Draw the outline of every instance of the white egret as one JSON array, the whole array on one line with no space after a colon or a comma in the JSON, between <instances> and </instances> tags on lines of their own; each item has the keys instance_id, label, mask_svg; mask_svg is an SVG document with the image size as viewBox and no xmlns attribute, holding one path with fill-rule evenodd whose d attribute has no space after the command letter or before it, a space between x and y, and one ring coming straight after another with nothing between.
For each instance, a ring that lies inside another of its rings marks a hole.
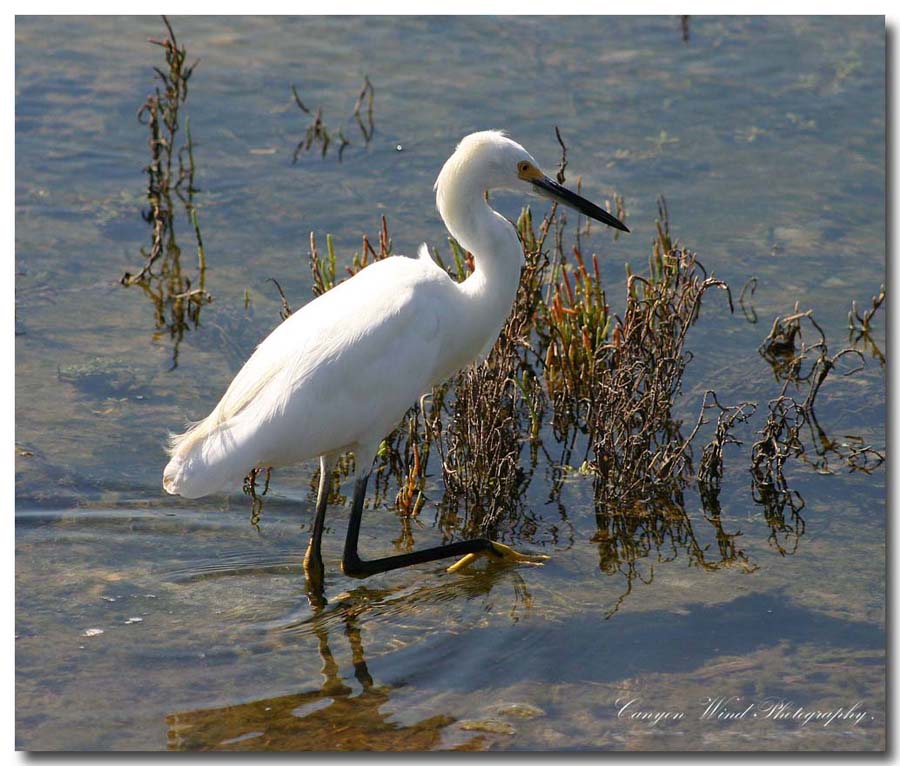
<instances>
[{"instance_id":1,"label":"white egret","mask_svg":"<svg viewBox=\"0 0 900 766\"><path fill-rule=\"evenodd\" d=\"M208 417L171 439L170 460L163 473L164 490L191 499L237 486L254 467L287 465L318 457L321 468L315 519L305 562L307 574L322 582L321 542L331 473L337 456L350 450L356 454L356 470L353 500L342 565L345 575L362 576L452 556L484 553L533 564L546 557L527 556L487 539L468 540L419 551L366 561L359 557L357 545L367 481L378 446L420 396L466 366L486 357L499 335L514 302L524 255L514 226L489 206L484 193L497 189L528 190L573 207L588 216L625 232L627 228L615 217L545 176L527 150L498 131L483 131L466 136L442 168L434 186L438 210L449 232L474 257L475 271L459 284L434 262L423 244L416 259L396 255L375 263L302 307L274 330L256 349Z\"/></svg>"}]
</instances>

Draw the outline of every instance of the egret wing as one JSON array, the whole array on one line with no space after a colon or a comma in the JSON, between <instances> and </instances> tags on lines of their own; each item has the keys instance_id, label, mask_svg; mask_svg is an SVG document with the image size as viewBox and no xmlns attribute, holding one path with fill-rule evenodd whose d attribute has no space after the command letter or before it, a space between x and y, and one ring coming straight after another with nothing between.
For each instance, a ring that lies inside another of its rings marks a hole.
<instances>
[{"instance_id":1,"label":"egret wing","mask_svg":"<svg viewBox=\"0 0 900 766\"><path fill-rule=\"evenodd\" d=\"M445 317L441 299L450 281L441 271L419 260L393 257L373 265L301 308L267 336L242 368L211 415L172 442L172 457L164 482L167 489L182 494L206 494L237 481L257 464L276 465L291 463L326 453L379 442L432 382L441 357L440 329Z\"/></svg>"}]
</instances>

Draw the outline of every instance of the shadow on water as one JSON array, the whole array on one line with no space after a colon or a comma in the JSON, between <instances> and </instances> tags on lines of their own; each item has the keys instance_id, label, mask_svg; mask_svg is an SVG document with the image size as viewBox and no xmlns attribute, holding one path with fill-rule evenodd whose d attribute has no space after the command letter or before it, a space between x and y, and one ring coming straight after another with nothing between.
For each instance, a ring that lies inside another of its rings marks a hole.
<instances>
[{"instance_id":1,"label":"shadow on water","mask_svg":"<svg viewBox=\"0 0 900 766\"><path fill-rule=\"evenodd\" d=\"M695 606L682 615L660 610L622 616L615 623L615 640L603 635L605 622L590 614L573 616L554 623L530 623L527 632L515 626L472 629L456 634L442 634L366 663L360 621L381 611L385 594L362 587L351 592L340 605L305 622L303 631L279 631L279 638L300 642L314 635L322 663L319 689L222 707L176 712L167 716L169 749L183 750L367 750L422 750L440 747L442 731L458 721L453 715L435 715L409 725L398 724L384 708L395 690L419 685L488 696L520 682L557 683L614 682L649 673L691 672L716 656L742 656L784 642L791 653L804 643L829 648L884 649L884 632L873 624L837 619L789 603L776 592L744 596L718 606ZM342 674L330 645L338 637L350 643L355 684ZM489 578L475 589L490 590L497 578ZM474 663L484 669L489 661L490 672L467 672ZM440 597L457 598L456 586ZM433 592L417 594L424 598L435 598ZM477 737L466 745L478 747Z\"/></svg>"},{"instance_id":2,"label":"shadow on water","mask_svg":"<svg viewBox=\"0 0 900 766\"><path fill-rule=\"evenodd\" d=\"M484 688L485 679L455 672L454 664L457 657L467 657L476 652L491 655L491 675L509 683L526 680L562 682L613 681L648 672L687 672L698 668L717 654L742 655L781 641L872 649L884 649L884 632L876 625L833 618L786 602L773 592L739 597L733 601L712 606L693 605L685 615L663 610L621 615L611 623L600 622L595 615L576 615L553 624L538 626L531 624L528 634L509 628L490 628L490 636L476 629L459 636L443 636L435 644L386 657L386 675L395 674L414 684L421 673L440 678L441 683L466 692ZM421 668L418 672L406 673L401 667ZM621 651L622 646L629 646L627 654Z\"/></svg>"}]
</instances>

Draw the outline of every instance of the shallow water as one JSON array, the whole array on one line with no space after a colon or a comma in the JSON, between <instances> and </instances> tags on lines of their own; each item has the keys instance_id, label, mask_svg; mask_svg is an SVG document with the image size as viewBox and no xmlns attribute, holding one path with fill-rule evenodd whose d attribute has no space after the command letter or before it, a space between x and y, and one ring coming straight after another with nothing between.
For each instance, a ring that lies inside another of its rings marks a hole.
<instances>
[{"instance_id":1,"label":"shallow water","mask_svg":"<svg viewBox=\"0 0 900 766\"><path fill-rule=\"evenodd\" d=\"M328 607L316 615L307 601L301 561L311 520L313 464L277 472L257 531L245 496L185 501L162 494L165 433L207 413L254 344L278 322L279 298L268 279L276 276L295 307L309 297L308 232L333 233L339 254L348 256L386 213L397 252L412 253L422 240L447 248L430 190L434 176L459 137L477 128L504 127L550 169L559 157L552 127L558 124L569 148L569 174L590 198L624 195L631 236L594 235L615 306L626 261L644 268L660 194L666 194L675 234L737 289L755 275L755 325L711 295L690 342L696 357L685 380L685 410L693 412L709 386L725 401L768 401L779 387L757 349L775 316L811 306L834 351L846 341L850 302L868 303L884 279L884 29L882 19L694 18L685 44L678 18L246 19L175 18L174 29L198 65L187 103L198 168L198 203L213 301L181 344L175 369L169 335L155 332L152 305L139 290L117 285L150 240L145 208L146 129L134 119L162 55L145 40L165 33L158 19L19 18L16 25L16 580L17 747L29 749L879 749L884 747L884 472L821 471L798 462L789 476L805 501L805 530L779 551L749 490L748 451L759 416L728 453L722 519L753 567L700 568L689 534L672 533L637 562L638 579L602 569L589 481L572 474L552 504L546 466L539 464L527 496L537 524L523 545L553 555L544 568L483 567L451 576L437 563L352 582L338 572L348 508L332 508L325 537ZM828 379L817 400L818 419L832 436L859 435L878 450L884 447L885 370L871 357L863 373ZM291 84L353 142L342 155L291 157L309 122L292 101ZM402 549L402 521L383 504L365 515L361 549L374 555ZM350 115L365 73L375 85L375 137L365 147ZM767 710L765 699L785 701L787 711L854 709L865 717L808 722ZM441 541L430 502L410 528L417 548ZM716 541L695 497L687 498L699 549ZM755 702L753 713L733 719L702 713L718 697L736 712ZM498 208L514 216L523 200L500 195ZM683 713L652 723L636 711ZM883 313L875 321L875 340L884 348Z\"/></svg>"}]
</instances>

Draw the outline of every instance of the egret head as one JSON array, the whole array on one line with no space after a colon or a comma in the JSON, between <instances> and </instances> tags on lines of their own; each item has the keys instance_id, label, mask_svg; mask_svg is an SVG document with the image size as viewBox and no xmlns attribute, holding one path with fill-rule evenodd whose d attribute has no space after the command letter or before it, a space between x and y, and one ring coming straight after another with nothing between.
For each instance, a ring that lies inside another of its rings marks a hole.
<instances>
[{"instance_id":1,"label":"egret head","mask_svg":"<svg viewBox=\"0 0 900 766\"><path fill-rule=\"evenodd\" d=\"M625 225L606 211L563 186L543 173L534 159L522 146L498 131L483 131L468 135L461 141L453 155L446 162L435 184L439 207L442 206L442 195L447 188L473 185L478 188L468 191L479 193L496 189L519 191L526 190L575 209L587 216L622 231L630 231Z\"/></svg>"}]
</instances>

